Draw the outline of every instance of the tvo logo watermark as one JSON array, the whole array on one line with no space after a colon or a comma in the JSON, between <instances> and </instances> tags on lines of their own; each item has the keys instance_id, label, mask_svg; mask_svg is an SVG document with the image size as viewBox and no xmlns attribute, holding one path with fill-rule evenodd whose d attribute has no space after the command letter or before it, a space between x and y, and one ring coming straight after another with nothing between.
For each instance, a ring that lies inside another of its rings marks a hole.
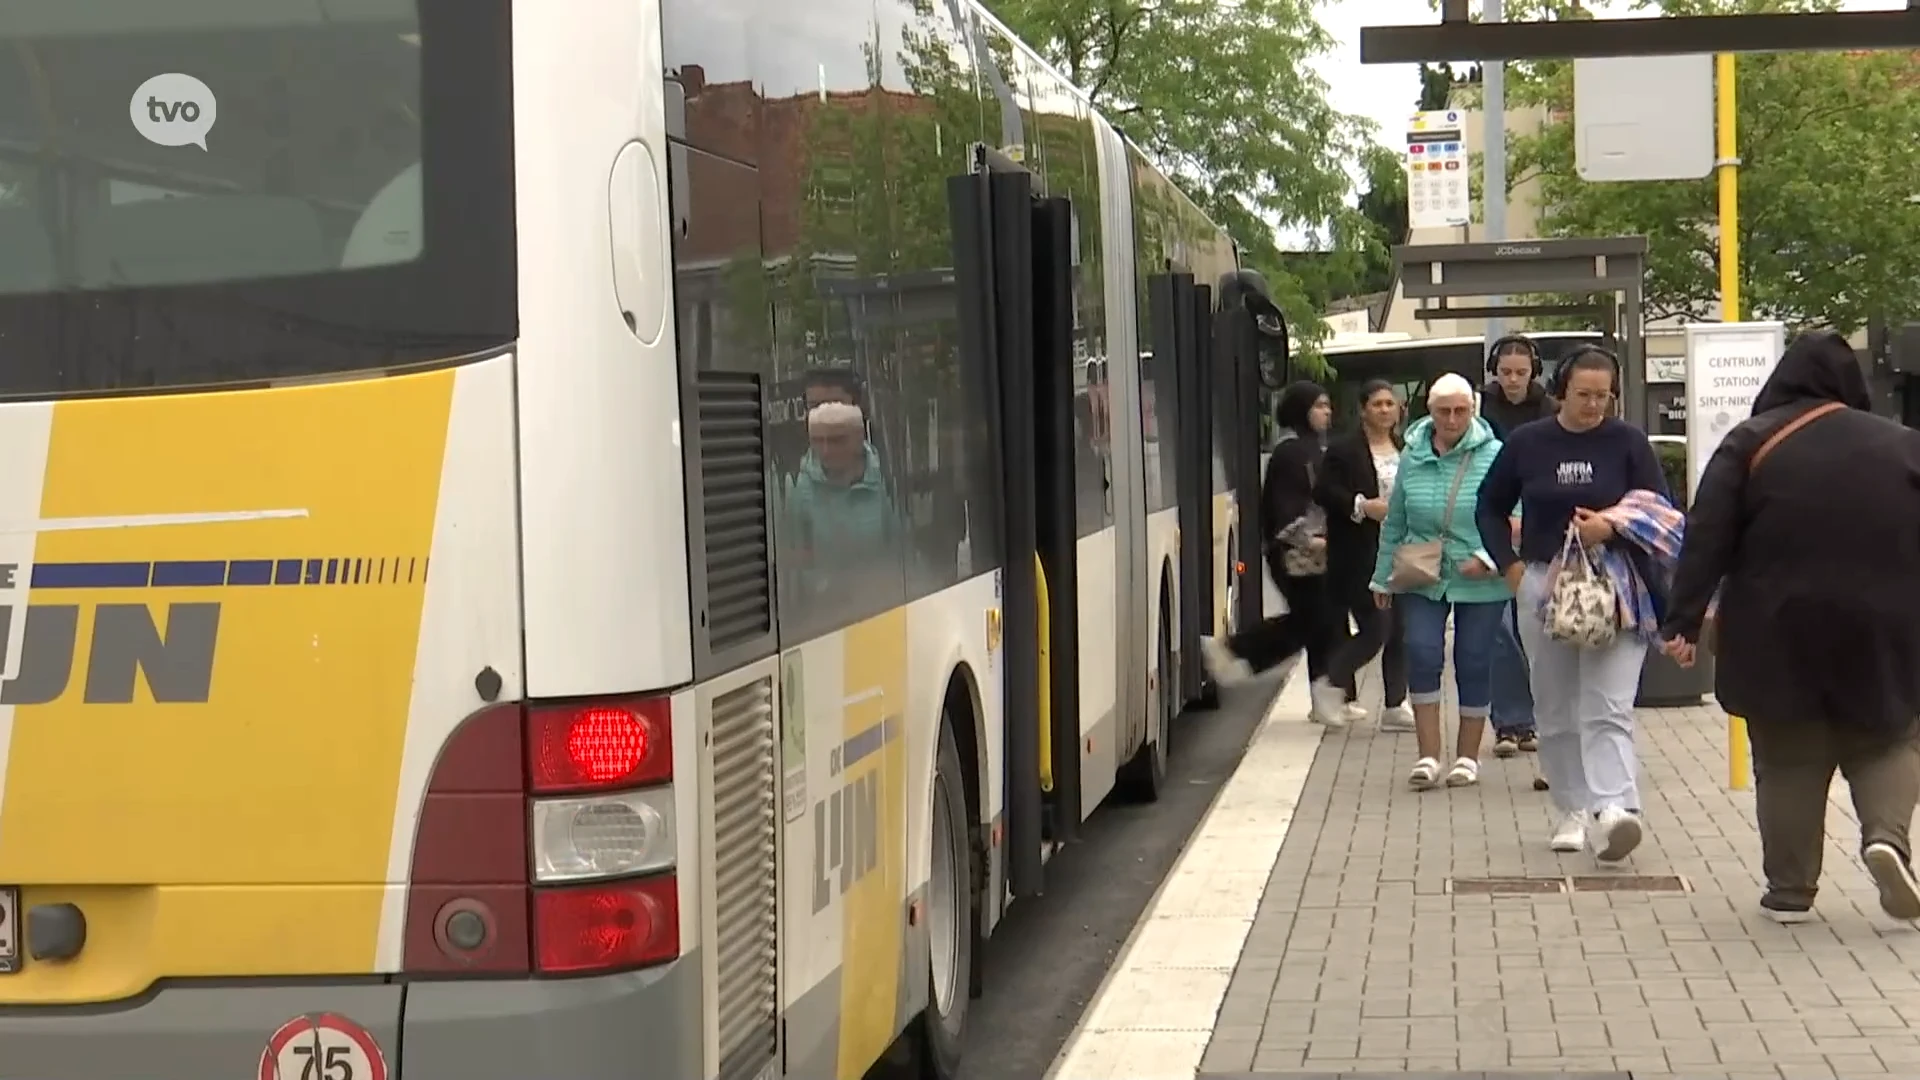
<instances>
[{"instance_id":1,"label":"tvo logo watermark","mask_svg":"<svg viewBox=\"0 0 1920 1080\"><path fill-rule=\"evenodd\" d=\"M139 86L130 100L129 113L133 125L142 137L160 146L195 146L207 151L206 136L217 120L217 102L210 88L195 76L179 73L166 73L149 78Z\"/></svg>"}]
</instances>

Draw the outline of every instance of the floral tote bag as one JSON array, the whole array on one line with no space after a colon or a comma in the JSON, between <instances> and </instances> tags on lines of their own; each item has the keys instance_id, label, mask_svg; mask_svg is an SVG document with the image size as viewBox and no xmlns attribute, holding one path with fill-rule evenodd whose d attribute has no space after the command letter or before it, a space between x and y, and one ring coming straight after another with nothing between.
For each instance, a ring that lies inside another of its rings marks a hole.
<instances>
[{"instance_id":1,"label":"floral tote bag","mask_svg":"<svg viewBox=\"0 0 1920 1080\"><path fill-rule=\"evenodd\" d=\"M1618 597L1613 583L1598 559L1581 544L1576 527L1570 523L1562 549L1555 566L1543 615L1544 629L1553 640L1588 648L1603 648L1613 643L1619 632L1620 620Z\"/></svg>"}]
</instances>

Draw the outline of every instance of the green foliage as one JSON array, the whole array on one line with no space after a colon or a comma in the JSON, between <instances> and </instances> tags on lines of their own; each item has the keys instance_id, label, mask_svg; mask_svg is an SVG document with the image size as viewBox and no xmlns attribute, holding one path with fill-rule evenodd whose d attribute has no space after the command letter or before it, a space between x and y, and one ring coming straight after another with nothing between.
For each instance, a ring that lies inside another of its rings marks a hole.
<instances>
[{"instance_id":1,"label":"green foliage","mask_svg":"<svg viewBox=\"0 0 1920 1080\"><path fill-rule=\"evenodd\" d=\"M1463 86L1477 85L1481 79L1481 66L1477 64L1466 65L1457 72L1449 61L1431 65L1422 62L1418 67L1421 86L1416 108L1422 111L1433 111L1446 109L1452 101L1456 89Z\"/></svg>"},{"instance_id":2,"label":"green foliage","mask_svg":"<svg viewBox=\"0 0 1920 1080\"><path fill-rule=\"evenodd\" d=\"M1897 320L1920 317L1920 206L1911 201L1920 184L1920 56L1905 52L1753 54L1740 56L1737 85L1742 316L1855 330L1876 314ZM1647 318L1700 317L1718 303L1717 180L1587 184L1574 171L1572 63L1545 60L1511 65L1507 92L1510 105L1545 104L1559 114L1536 135L1510 138L1511 184L1536 176L1540 180L1543 236L1647 235L1649 242ZM1632 7L1668 15L1831 10L1834 0L1637 0ZM1509 19L1578 18L1567 0L1509 0Z\"/></svg>"},{"instance_id":3,"label":"green foliage","mask_svg":"<svg viewBox=\"0 0 1920 1080\"><path fill-rule=\"evenodd\" d=\"M1687 449L1684 443L1662 441L1654 443L1654 449L1669 490L1673 495L1676 506L1684 508L1689 504L1689 482Z\"/></svg>"},{"instance_id":4,"label":"green foliage","mask_svg":"<svg viewBox=\"0 0 1920 1080\"><path fill-rule=\"evenodd\" d=\"M1325 335L1319 313L1333 296L1350 294L1378 253L1378 236L1347 200L1353 185L1346 169L1368 145L1368 122L1339 113L1328 101L1328 87L1308 62L1333 44L1316 20L1313 0L989 0L994 12L1090 95L1105 115L1174 175L1201 208L1237 239L1244 263L1265 274L1293 329L1310 346ZM1273 227L1329 232L1324 250L1289 259L1277 248Z\"/></svg>"},{"instance_id":5,"label":"green foliage","mask_svg":"<svg viewBox=\"0 0 1920 1080\"><path fill-rule=\"evenodd\" d=\"M1360 216L1371 230L1371 240L1362 252L1363 264L1354 293L1367 294L1388 290L1392 279L1391 246L1405 241L1410 227L1406 171L1400 154L1378 145L1366 148L1362 161L1366 186L1359 196L1357 206Z\"/></svg>"}]
</instances>

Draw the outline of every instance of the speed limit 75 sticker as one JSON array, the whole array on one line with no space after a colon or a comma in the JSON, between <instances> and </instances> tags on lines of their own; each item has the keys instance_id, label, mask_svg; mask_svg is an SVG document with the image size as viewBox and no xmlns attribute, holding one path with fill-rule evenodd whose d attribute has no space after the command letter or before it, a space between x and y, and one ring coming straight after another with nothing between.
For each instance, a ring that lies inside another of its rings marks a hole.
<instances>
[{"instance_id":1,"label":"speed limit 75 sticker","mask_svg":"<svg viewBox=\"0 0 1920 1080\"><path fill-rule=\"evenodd\" d=\"M259 1080L388 1080L387 1066L378 1044L367 1029L351 1020L333 1013L316 1013L290 1019L272 1034L264 1050L259 1065Z\"/></svg>"}]
</instances>

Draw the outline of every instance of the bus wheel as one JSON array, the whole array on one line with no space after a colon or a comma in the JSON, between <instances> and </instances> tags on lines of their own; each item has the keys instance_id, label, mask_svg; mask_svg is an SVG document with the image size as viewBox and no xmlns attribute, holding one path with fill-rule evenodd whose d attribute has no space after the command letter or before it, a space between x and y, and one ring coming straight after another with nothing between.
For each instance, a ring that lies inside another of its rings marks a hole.
<instances>
[{"instance_id":1,"label":"bus wheel","mask_svg":"<svg viewBox=\"0 0 1920 1080\"><path fill-rule=\"evenodd\" d=\"M1170 638L1170 625L1163 596L1158 643L1158 674L1153 679L1153 688L1150 694L1147 739L1121 769L1117 782L1126 797L1141 802L1157 802L1165 783L1167 768L1167 747L1177 689L1172 682L1175 677Z\"/></svg>"},{"instance_id":2,"label":"bus wheel","mask_svg":"<svg viewBox=\"0 0 1920 1080\"><path fill-rule=\"evenodd\" d=\"M929 987L926 1007L919 1021L919 1071L924 1080L950 1080L958 1074L962 1041L971 994L969 986L977 918L972 887L973 877L962 766L948 716L943 716L935 774L930 820L931 858L926 900Z\"/></svg>"}]
</instances>

